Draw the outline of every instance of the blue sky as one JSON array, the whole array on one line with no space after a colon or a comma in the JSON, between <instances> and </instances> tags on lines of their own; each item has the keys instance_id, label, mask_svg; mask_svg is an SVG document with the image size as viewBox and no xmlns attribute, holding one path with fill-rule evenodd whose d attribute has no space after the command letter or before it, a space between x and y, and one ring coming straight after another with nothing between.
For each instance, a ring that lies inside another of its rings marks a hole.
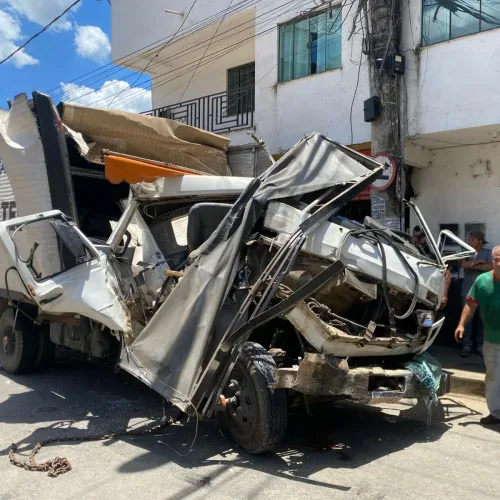
<instances>
[{"instance_id":1,"label":"blue sky","mask_svg":"<svg viewBox=\"0 0 500 500\"><path fill-rule=\"evenodd\" d=\"M34 90L51 93L56 104L60 100L74 100L82 104L106 107L117 93L122 91L111 106L141 112L150 108L150 90L130 89L128 85L133 84L138 76L128 70L115 67L116 72L110 74L113 70L112 66L101 67L110 63L111 7L107 0L83 0L51 28L32 41L21 53L0 66L0 107L6 107L6 99L23 92L30 94ZM68 7L75 0L0 0L0 61ZM99 68L98 72L87 76L82 76ZM145 74L138 82L146 80ZM146 83L142 87L150 87Z\"/></svg>"}]
</instances>

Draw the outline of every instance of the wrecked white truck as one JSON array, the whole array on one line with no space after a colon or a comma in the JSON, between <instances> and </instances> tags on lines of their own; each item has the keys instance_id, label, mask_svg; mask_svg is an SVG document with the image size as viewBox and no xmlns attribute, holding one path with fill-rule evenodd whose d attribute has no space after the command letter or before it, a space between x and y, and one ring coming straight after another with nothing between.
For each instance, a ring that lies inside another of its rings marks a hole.
<instances>
[{"instance_id":1,"label":"wrecked white truck","mask_svg":"<svg viewBox=\"0 0 500 500\"><path fill-rule=\"evenodd\" d=\"M446 230L435 241L418 209L410 203L427 237L434 256L422 255L407 234L384 227L368 217L363 223L341 219L335 214L383 172L384 166L315 132L302 140L257 178L209 175L186 167L170 166L159 176L157 163L116 152L102 151L105 169L125 170L145 164L153 168L145 182L131 183L129 197L122 204L124 211L106 242L88 238L68 215L57 209L0 222L0 257L6 265L2 285L9 300L0 320L0 363L11 373L28 372L49 362L54 343L100 358L116 357L118 365L150 386L182 411L202 417L215 416L242 448L251 453L264 453L282 440L286 432L288 404L345 399L364 403L405 398L428 398L433 391L406 366L433 343L445 319L440 309L445 287L446 261L472 255L475 251ZM464 251L444 258L441 253L445 238L452 238ZM440 395L444 389L443 378L434 390ZM0 146L0 156L8 158Z\"/></svg>"}]
</instances>

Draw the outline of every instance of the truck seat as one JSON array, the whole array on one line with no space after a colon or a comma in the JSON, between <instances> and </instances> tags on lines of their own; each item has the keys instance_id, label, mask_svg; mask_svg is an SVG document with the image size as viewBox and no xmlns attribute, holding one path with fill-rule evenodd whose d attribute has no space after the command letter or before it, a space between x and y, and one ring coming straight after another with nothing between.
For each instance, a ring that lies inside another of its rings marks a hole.
<instances>
[{"instance_id":1,"label":"truck seat","mask_svg":"<svg viewBox=\"0 0 500 500\"><path fill-rule=\"evenodd\" d=\"M232 204L218 203L199 203L192 206L188 214L187 239L188 253L189 253L201 246L210 236L215 230L231 208Z\"/></svg>"}]
</instances>

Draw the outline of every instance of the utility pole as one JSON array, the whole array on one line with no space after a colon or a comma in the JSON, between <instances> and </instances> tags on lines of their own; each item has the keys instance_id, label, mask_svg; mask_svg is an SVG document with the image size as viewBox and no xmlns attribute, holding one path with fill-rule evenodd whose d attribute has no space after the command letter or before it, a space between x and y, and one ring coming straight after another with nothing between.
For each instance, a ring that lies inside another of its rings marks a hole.
<instances>
[{"instance_id":1,"label":"utility pole","mask_svg":"<svg viewBox=\"0 0 500 500\"><path fill-rule=\"evenodd\" d=\"M365 47L369 62L370 92L372 97L377 96L380 100L381 113L379 117L371 121L371 146L372 156L383 153L389 158L384 158L388 164L391 158L395 169L394 173L388 168L388 177L394 178L389 186L383 190L379 191L371 190L372 217L377 219L384 224L390 224L391 228L404 229L401 221L403 212L398 194L397 185L402 182L400 173L403 168L403 155L404 139L400 133L399 78L404 69L404 58L400 57L399 47L401 35L401 0L366 0L364 8L368 21L368 31Z\"/></svg>"}]
</instances>

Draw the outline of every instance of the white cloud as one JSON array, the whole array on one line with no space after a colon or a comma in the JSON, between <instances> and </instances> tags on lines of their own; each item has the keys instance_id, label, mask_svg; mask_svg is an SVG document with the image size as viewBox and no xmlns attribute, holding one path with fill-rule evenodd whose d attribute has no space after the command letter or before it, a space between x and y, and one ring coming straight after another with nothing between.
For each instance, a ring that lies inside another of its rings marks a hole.
<instances>
[{"instance_id":1,"label":"white cloud","mask_svg":"<svg viewBox=\"0 0 500 500\"><path fill-rule=\"evenodd\" d=\"M131 88L128 82L118 80L106 81L98 90L82 85L82 86L72 83L60 83L63 94L61 100L92 107L102 108L106 108L111 104L110 108L136 112L137 113L151 109L151 91L143 88Z\"/></svg>"},{"instance_id":2,"label":"white cloud","mask_svg":"<svg viewBox=\"0 0 500 500\"><path fill-rule=\"evenodd\" d=\"M46 25L61 13L75 1L73 0L0 0L0 4L6 4L9 10L27 19L32 22L42 26ZM71 19L75 11L80 7L81 2L72 8L68 13L51 26L51 29L63 31L69 31L72 27Z\"/></svg>"},{"instance_id":3,"label":"white cloud","mask_svg":"<svg viewBox=\"0 0 500 500\"><path fill-rule=\"evenodd\" d=\"M5 39L18 40L21 36L21 28L18 20L11 15L4 11L0 9L0 32Z\"/></svg>"},{"instance_id":4,"label":"white cloud","mask_svg":"<svg viewBox=\"0 0 500 500\"><path fill-rule=\"evenodd\" d=\"M101 63L108 60L111 50L111 46L107 36L100 27L94 26L77 26L76 28L74 40L77 54L84 58L92 60L96 62Z\"/></svg>"},{"instance_id":5,"label":"white cloud","mask_svg":"<svg viewBox=\"0 0 500 500\"><path fill-rule=\"evenodd\" d=\"M0 10L0 60L2 60L13 52L18 48L19 44L18 42L23 39L20 23L16 17L6 11ZM15 54L12 58L7 61L13 64L18 68L21 68L28 65L38 64L38 60L30 55L23 49Z\"/></svg>"}]
</instances>

